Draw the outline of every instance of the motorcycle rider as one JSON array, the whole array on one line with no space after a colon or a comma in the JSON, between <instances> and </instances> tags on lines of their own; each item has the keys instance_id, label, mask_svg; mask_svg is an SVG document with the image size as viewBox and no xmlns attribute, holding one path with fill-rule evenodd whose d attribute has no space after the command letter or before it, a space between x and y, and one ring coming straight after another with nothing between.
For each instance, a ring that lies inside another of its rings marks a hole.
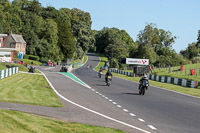
<instances>
[{"instance_id":1,"label":"motorcycle rider","mask_svg":"<svg viewBox=\"0 0 200 133\"><path fill-rule=\"evenodd\" d=\"M108 76L111 76L112 78L112 74L110 70L108 68L108 70L105 76L105 80L107 83L108 79Z\"/></svg>"},{"instance_id":2,"label":"motorcycle rider","mask_svg":"<svg viewBox=\"0 0 200 133\"><path fill-rule=\"evenodd\" d=\"M103 74L103 70L104 69L100 68L99 73L98 72L100 79L102 74Z\"/></svg>"},{"instance_id":3,"label":"motorcycle rider","mask_svg":"<svg viewBox=\"0 0 200 133\"><path fill-rule=\"evenodd\" d=\"M149 80L148 79L147 74L144 74L144 77L141 78L139 82L140 84L139 83L139 88L138 88L139 90L142 85L143 81L147 80L149 84ZM148 88L149 87L145 88L148 89Z\"/></svg>"},{"instance_id":4,"label":"motorcycle rider","mask_svg":"<svg viewBox=\"0 0 200 133\"><path fill-rule=\"evenodd\" d=\"M104 69L100 68L99 73L102 72L104 71L102 70Z\"/></svg>"}]
</instances>

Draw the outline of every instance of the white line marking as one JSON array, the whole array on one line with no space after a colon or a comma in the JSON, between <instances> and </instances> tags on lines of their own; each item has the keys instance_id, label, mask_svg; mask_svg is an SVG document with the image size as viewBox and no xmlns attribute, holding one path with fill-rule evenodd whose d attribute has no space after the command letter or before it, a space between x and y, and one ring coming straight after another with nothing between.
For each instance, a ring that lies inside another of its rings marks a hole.
<instances>
[{"instance_id":1,"label":"white line marking","mask_svg":"<svg viewBox=\"0 0 200 133\"><path fill-rule=\"evenodd\" d=\"M118 104L116 102L112 102L114 104Z\"/></svg>"},{"instance_id":2,"label":"white line marking","mask_svg":"<svg viewBox=\"0 0 200 133\"><path fill-rule=\"evenodd\" d=\"M146 121L140 118L138 118L139 121L144 122Z\"/></svg>"},{"instance_id":3,"label":"white line marking","mask_svg":"<svg viewBox=\"0 0 200 133\"><path fill-rule=\"evenodd\" d=\"M149 125L147 126L154 130L157 130L157 128L153 127L155 126Z\"/></svg>"},{"instance_id":4,"label":"white line marking","mask_svg":"<svg viewBox=\"0 0 200 133\"><path fill-rule=\"evenodd\" d=\"M95 91L93 88L92 91Z\"/></svg>"},{"instance_id":5,"label":"white line marking","mask_svg":"<svg viewBox=\"0 0 200 133\"><path fill-rule=\"evenodd\" d=\"M114 101L110 99L109 99L110 102Z\"/></svg>"},{"instance_id":6,"label":"white line marking","mask_svg":"<svg viewBox=\"0 0 200 133\"><path fill-rule=\"evenodd\" d=\"M105 99L110 99L107 97L105 97Z\"/></svg>"},{"instance_id":7,"label":"white line marking","mask_svg":"<svg viewBox=\"0 0 200 133\"><path fill-rule=\"evenodd\" d=\"M57 92L57 91L51 83L43 72L41 72L44 76L47 81L56 94L63 99L68 102L76 106L88 111L100 116L104 117L105 118L121 124L132 128L145 133L150 133L150 132L137 127L124 122L118 120L105 115L90 109L76 103L66 98Z\"/></svg>"},{"instance_id":8,"label":"white line marking","mask_svg":"<svg viewBox=\"0 0 200 133\"><path fill-rule=\"evenodd\" d=\"M103 95L99 93L100 97L101 96Z\"/></svg>"},{"instance_id":9,"label":"white line marking","mask_svg":"<svg viewBox=\"0 0 200 133\"><path fill-rule=\"evenodd\" d=\"M136 115L132 113L128 113L132 116L136 116Z\"/></svg>"},{"instance_id":10,"label":"white line marking","mask_svg":"<svg viewBox=\"0 0 200 133\"><path fill-rule=\"evenodd\" d=\"M96 91L97 95L99 92Z\"/></svg>"},{"instance_id":11,"label":"white line marking","mask_svg":"<svg viewBox=\"0 0 200 133\"><path fill-rule=\"evenodd\" d=\"M128 110L127 109L123 109L123 111L128 112Z\"/></svg>"},{"instance_id":12,"label":"white line marking","mask_svg":"<svg viewBox=\"0 0 200 133\"><path fill-rule=\"evenodd\" d=\"M117 107L121 108L123 106L117 105Z\"/></svg>"}]
</instances>

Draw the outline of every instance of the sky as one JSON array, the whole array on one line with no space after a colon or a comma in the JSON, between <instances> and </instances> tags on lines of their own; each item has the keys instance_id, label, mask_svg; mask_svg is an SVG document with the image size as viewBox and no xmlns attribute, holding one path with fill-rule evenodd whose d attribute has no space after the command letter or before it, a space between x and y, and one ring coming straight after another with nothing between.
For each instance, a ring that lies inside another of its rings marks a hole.
<instances>
[{"instance_id":1,"label":"sky","mask_svg":"<svg viewBox=\"0 0 200 133\"><path fill-rule=\"evenodd\" d=\"M73 8L77 8L83 11L90 13L92 21L92 29L96 30L100 30L104 27L110 28L115 27L121 30L126 30L135 42L137 40L137 36L141 30L143 30L147 24L153 23L156 24L157 28L162 29L166 31L171 31L172 35L177 37L176 41L172 46L178 54L182 50L186 49L189 43L196 42L197 40L198 30L200 30L200 10L199 6L200 4L200 0L39 0L43 7L51 6L57 9L63 8L67 8L71 9Z\"/></svg>"}]
</instances>

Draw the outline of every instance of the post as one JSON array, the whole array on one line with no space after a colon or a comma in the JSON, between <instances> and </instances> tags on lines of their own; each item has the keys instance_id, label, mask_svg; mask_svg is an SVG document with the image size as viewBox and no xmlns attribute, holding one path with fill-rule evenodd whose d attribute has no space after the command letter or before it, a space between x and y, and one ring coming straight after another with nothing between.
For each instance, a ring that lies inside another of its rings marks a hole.
<instances>
[{"instance_id":1,"label":"post","mask_svg":"<svg viewBox=\"0 0 200 133\"><path fill-rule=\"evenodd\" d=\"M197 69L198 71L197 65L198 67L197 63L198 65L198 57L197 55L197 59L196 68L196 77L198 74Z\"/></svg>"}]
</instances>

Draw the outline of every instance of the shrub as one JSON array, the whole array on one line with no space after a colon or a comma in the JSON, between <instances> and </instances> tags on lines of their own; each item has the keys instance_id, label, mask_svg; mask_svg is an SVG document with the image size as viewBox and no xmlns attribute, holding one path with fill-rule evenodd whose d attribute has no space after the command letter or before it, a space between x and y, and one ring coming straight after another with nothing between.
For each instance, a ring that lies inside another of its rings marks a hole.
<instances>
[{"instance_id":1,"label":"shrub","mask_svg":"<svg viewBox=\"0 0 200 133\"><path fill-rule=\"evenodd\" d=\"M18 58L19 52L18 51L14 51L13 54L14 58Z\"/></svg>"},{"instance_id":2,"label":"shrub","mask_svg":"<svg viewBox=\"0 0 200 133\"><path fill-rule=\"evenodd\" d=\"M32 60L39 61L40 58L38 56L30 55L29 54L29 59Z\"/></svg>"},{"instance_id":3,"label":"shrub","mask_svg":"<svg viewBox=\"0 0 200 133\"><path fill-rule=\"evenodd\" d=\"M48 57L41 57L40 62L45 63L49 62L48 61Z\"/></svg>"},{"instance_id":4,"label":"shrub","mask_svg":"<svg viewBox=\"0 0 200 133\"><path fill-rule=\"evenodd\" d=\"M23 59L29 59L29 55L26 55L26 53L23 57Z\"/></svg>"}]
</instances>

